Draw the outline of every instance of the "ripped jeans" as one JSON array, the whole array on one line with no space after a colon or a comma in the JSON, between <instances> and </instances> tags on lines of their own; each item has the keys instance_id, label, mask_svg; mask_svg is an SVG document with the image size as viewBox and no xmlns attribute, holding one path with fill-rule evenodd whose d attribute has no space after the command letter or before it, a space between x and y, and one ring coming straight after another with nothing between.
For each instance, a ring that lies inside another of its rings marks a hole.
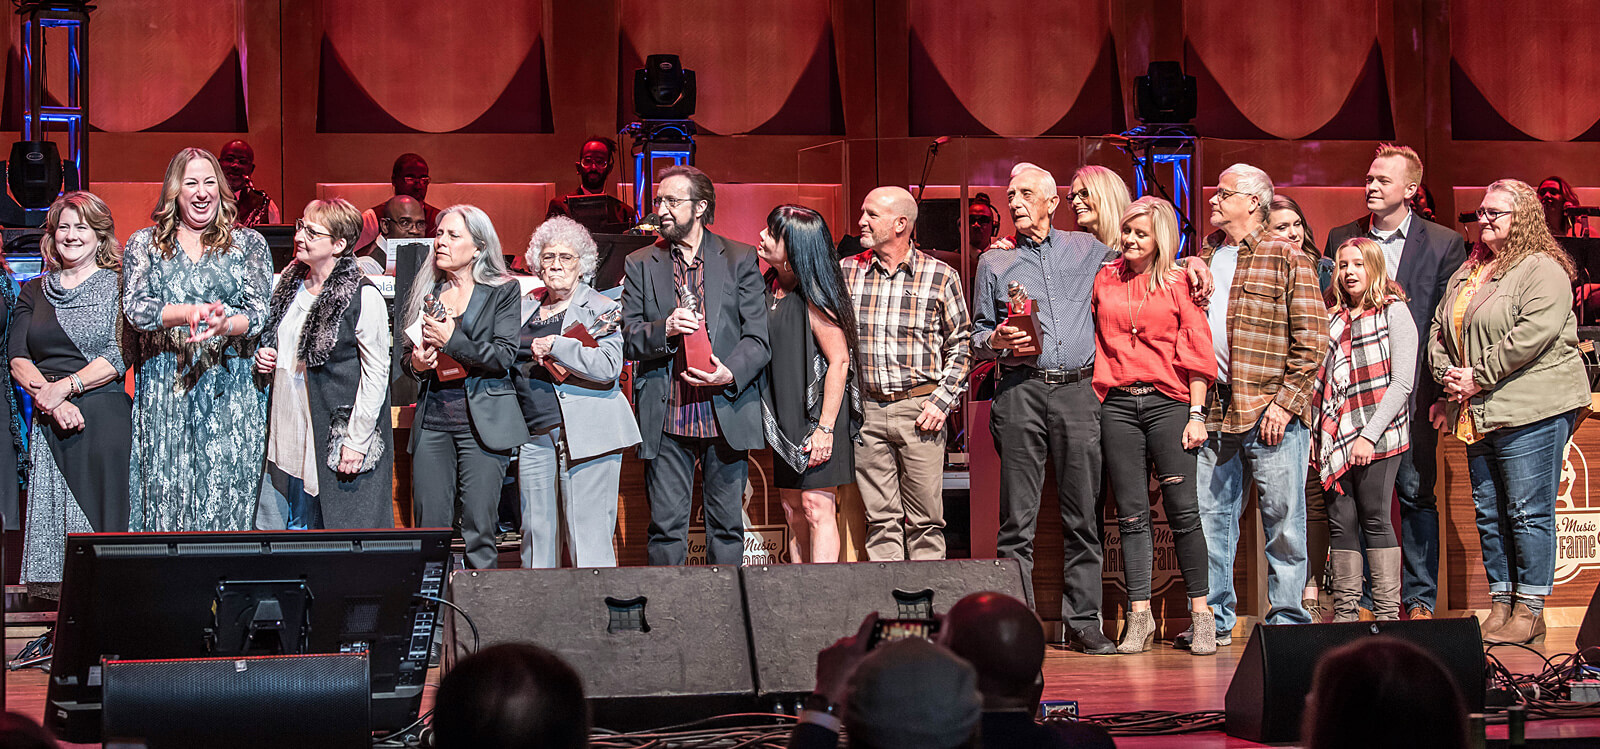
<instances>
[{"instance_id":1,"label":"ripped jeans","mask_svg":"<svg viewBox=\"0 0 1600 749\"><path fill-rule=\"evenodd\" d=\"M1183 449L1182 434L1188 420L1188 405L1159 392L1133 396L1115 388L1107 393L1101 409L1101 433L1102 453L1115 497L1126 583L1130 600L1139 601L1150 599L1153 557L1151 522L1150 466L1153 461L1176 559L1189 599L1208 595L1207 546L1200 519L1196 485L1197 453Z\"/></svg>"}]
</instances>

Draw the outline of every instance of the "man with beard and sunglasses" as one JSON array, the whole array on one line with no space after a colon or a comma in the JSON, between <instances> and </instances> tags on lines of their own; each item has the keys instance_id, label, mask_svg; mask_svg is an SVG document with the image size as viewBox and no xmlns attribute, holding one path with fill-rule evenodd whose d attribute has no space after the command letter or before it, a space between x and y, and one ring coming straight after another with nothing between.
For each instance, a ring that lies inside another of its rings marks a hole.
<instances>
[{"instance_id":1,"label":"man with beard and sunglasses","mask_svg":"<svg viewBox=\"0 0 1600 749\"><path fill-rule=\"evenodd\" d=\"M637 455L647 461L646 486L651 510L647 554L651 565L683 565L688 559L687 537L695 463L701 462L707 564L740 564L743 556L742 498L748 474L747 451L765 446L758 388L751 387L770 359L764 285L754 247L720 237L705 228L714 220L716 198L713 181L697 168L679 165L661 171L653 207L660 218L658 242L631 253L626 260L623 300L624 355L634 362L634 404L643 439ZM705 326L712 350L710 371L687 366L686 337Z\"/></svg>"}]
</instances>

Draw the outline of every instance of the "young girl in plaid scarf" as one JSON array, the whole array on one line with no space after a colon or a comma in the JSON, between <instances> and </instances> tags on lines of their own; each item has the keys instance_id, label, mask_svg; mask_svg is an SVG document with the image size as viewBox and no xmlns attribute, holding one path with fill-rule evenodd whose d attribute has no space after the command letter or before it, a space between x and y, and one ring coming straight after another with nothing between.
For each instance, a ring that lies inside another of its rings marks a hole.
<instances>
[{"instance_id":1,"label":"young girl in plaid scarf","mask_svg":"<svg viewBox=\"0 0 1600 749\"><path fill-rule=\"evenodd\" d=\"M1319 374L1314 403L1318 421L1313 438L1313 458L1328 496L1335 621L1357 621L1365 561L1370 571L1374 615L1381 620L1398 620L1402 553L1390 520L1390 505L1401 455L1409 448L1409 397L1416 371L1417 331L1406 305L1404 291L1389 278L1382 248L1370 238L1354 237L1337 249L1334 285L1328 290L1330 347ZM1360 549L1363 536L1367 553L1364 560Z\"/></svg>"}]
</instances>

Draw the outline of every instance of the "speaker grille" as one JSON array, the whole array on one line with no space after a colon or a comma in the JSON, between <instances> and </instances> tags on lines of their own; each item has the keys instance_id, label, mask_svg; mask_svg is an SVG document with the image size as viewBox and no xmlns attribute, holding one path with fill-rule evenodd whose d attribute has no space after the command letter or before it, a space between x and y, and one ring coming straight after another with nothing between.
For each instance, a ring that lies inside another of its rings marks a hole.
<instances>
[{"instance_id":1,"label":"speaker grille","mask_svg":"<svg viewBox=\"0 0 1600 749\"><path fill-rule=\"evenodd\" d=\"M319 747L364 747L370 743L370 667L364 654L321 655L106 662L103 669L103 735L107 738L144 740L151 749L194 746L281 747L297 739Z\"/></svg>"}]
</instances>

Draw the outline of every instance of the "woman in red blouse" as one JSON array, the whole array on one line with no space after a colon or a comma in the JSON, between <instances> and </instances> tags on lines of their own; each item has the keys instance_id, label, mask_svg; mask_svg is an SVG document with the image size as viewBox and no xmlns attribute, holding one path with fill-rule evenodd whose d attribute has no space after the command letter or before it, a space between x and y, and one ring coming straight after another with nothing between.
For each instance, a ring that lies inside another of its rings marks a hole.
<instances>
[{"instance_id":1,"label":"woman in red blouse","mask_svg":"<svg viewBox=\"0 0 1600 749\"><path fill-rule=\"evenodd\" d=\"M1205 602L1208 591L1206 542L1201 528L1196 487L1196 450L1207 439L1203 410L1207 389L1216 377L1216 361L1207 318L1191 298L1188 279L1177 266L1178 223L1171 203L1147 196L1132 203L1121 218L1121 259L1103 267L1095 281L1092 301L1096 326L1096 353L1093 386L1102 403L1101 424L1102 449L1115 497L1130 606L1118 653L1147 651L1153 641L1155 628L1150 603L1153 553L1148 468L1153 460L1177 559L1191 604L1192 654L1204 655L1216 652L1214 617Z\"/></svg>"}]
</instances>

